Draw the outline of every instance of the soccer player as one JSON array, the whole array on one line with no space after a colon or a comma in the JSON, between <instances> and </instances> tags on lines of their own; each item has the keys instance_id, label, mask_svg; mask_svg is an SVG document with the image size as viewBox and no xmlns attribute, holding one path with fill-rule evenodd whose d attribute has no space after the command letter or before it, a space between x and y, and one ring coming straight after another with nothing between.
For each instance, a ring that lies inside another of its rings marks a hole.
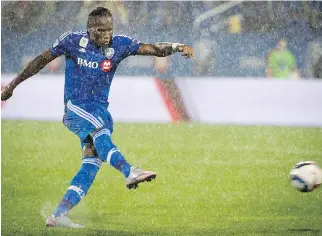
<instances>
[{"instance_id":1,"label":"soccer player","mask_svg":"<svg viewBox=\"0 0 322 236\"><path fill-rule=\"evenodd\" d=\"M80 228L84 226L72 222L67 216L72 207L76 206L87 193L95 178L103 162L107 162L122 173L125 178L126 187L130 189L137 188L139 183L153 180L156 176L155 172L142 170L129 164L123 155L110 138L113 131L113 121L108 109L108 96L111 83L118 64L125 58L131 55L150 55L160 57L168 56L176 52L180 52L187 58L193 56L193 49L187 45L176 43L157 43L153 44L143 43L123 35L113 35L113 23L111 11L99 6L88 15L87 31L81 32L68 32L63 34L54 42L52 46L27 64L19 75L3 88L1 95L1 101L9 99L15 89L19 84L37 73L50 62L61 55L65 55L66 61L64 96L65 110L63 122L66 127L80 138L83 155L81 168L71 181L69 187L55 211L46 219L46 225L59 227Z\"/></svg>"}]
</instances>

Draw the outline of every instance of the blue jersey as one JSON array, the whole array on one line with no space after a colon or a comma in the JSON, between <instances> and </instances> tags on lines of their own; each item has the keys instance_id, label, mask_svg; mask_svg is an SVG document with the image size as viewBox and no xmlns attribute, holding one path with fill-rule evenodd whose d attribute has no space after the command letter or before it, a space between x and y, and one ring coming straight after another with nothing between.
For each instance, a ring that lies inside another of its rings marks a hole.
<instances>
[{"instance_id":1,"label":"blue jersey","mask_svg":"<svg viewBox=\"0 0 322 236\"><path fill-rule=\"evenodd\" d=\"M111 83L118 65L122 60L128 56L137 54L140 44L140 42L129 37L121 35L117 35L113 36L109 45L105 47L98 47L91 42L86 31L82 32L67 32L60 36L53 44L51 48L51 55L56 56L65 55L66 59L65 79L64 100L65 104L69 101L79 104L84 104L99 103L108 105L108 97Z\"/></svg>"}]
</instances>

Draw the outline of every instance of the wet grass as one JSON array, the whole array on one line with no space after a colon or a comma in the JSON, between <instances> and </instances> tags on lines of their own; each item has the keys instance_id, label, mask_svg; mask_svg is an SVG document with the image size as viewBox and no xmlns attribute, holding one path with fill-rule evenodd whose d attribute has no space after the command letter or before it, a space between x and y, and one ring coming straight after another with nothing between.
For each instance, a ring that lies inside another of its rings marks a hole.
<instances>
[{"instance_id":1,"label":"wet grass","mask_svg":"<svg viewBox=\"0 0 322 236\"><path fill-rule=\"evenodd\" d=\"M70 216L74 221L85 225L86 229L78 230L45 228L44 217L50 214L60 200L68 186L70 180L80 167L81 153L79 140L60 123L51 122L11 121L2 121L2 212L1 235L123 235L292 235L322 235L322 187L311 193L300 193L291 188L288 178L289 169L300 160L315 160L322 166L322 129L312 128L265 127L255 126L217 126L193 124L170 125L166 124L116 124L113 139L130 162L143 168L155 170L158 174L156 181L142 184L137 190L126 190L122 176L107 164L103 165L90 191L80 204L72 210Z\"/></svg>"}]
</instances>

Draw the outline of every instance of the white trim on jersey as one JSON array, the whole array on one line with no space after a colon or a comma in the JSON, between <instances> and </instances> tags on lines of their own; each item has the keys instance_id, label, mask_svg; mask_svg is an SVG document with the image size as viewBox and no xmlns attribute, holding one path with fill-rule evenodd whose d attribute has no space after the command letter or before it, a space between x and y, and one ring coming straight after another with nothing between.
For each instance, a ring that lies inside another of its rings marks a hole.
<instances>
[{"instance_id":1,"label":"white trim on jersey","mask_svg":"<svg viewBox=\"0 0 322 236\"><path fill-rule=\"evenodd\" d=\"M72 31L69 31L64 33L59 37L59 41L61 41L69 35L73 33Z\"/></svg>"},{"instance_id":2,"label":"white trim on jersey","mask_svg":"<svg viewBox=\"0 0 322 236\"><path fill-rule=\"evenodd\" d=\"M87 35L87 32L85 31L76 31L72 32L72 33L80 35Z\"/></svg>"},{"instance_id":3,"label":"white trim on jersey","mask_svg":"<svg viewBox=\"0 0 322 236\"><path fill-rule=\"evenodd\" d=\"M93 138L94 143L95 141L95 139L100 136L104 134L108 135L109 137L110 135L110 131L107 129L103 129L101 130L94 135Z\"/></svg>"},{"instance_id":4,"label":"white trim on jersey","mask_svg":"<svg viewBox=\"0 0 322 236\"><path fill-rule=\"evenodd\" d=\"M74 112L76 114L85 119L95 126L96 128L100 128L103 127L103 124L91 114L77 106L72 104L70 100L67 103L67 108Z\"/></svg>"},{"instance_id":5,"label":"white trim on jersey","mask_svg":"<svg viewBox=\"0 0 322 236\"><path fill-rule=\"evenodd\" d=\"M68 31L64 33L59 37L59 41L61 41L67 37L68 36L72 34L74 34L86 36L87 34L87 32L85 31L73 31L75 32L71 31Z\"/></svg>"}]
</instances>

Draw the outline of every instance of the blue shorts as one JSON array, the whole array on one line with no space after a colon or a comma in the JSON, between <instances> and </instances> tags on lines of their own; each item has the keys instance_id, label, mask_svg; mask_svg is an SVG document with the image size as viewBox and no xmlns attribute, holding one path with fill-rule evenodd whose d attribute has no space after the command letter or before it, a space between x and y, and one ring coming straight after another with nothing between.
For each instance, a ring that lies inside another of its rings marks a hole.
<instances>
[{"instance_id":1,"label":"blue shorts","mask_svg":"<svg viewBox=\"0 0 322 236\"><path fill-rule=\"evenodd\" d=\"M95 103L77 104L71 101L67 101L65 108L65 113L63 118L63 122L66 127L80 138L82 147L89 142L88 139L89 134L98 129L105 128L109 130L112 135L113 129L113 120L108 110L107 111L107 106L99 103Z\"/></svg>"}]
</instances>

